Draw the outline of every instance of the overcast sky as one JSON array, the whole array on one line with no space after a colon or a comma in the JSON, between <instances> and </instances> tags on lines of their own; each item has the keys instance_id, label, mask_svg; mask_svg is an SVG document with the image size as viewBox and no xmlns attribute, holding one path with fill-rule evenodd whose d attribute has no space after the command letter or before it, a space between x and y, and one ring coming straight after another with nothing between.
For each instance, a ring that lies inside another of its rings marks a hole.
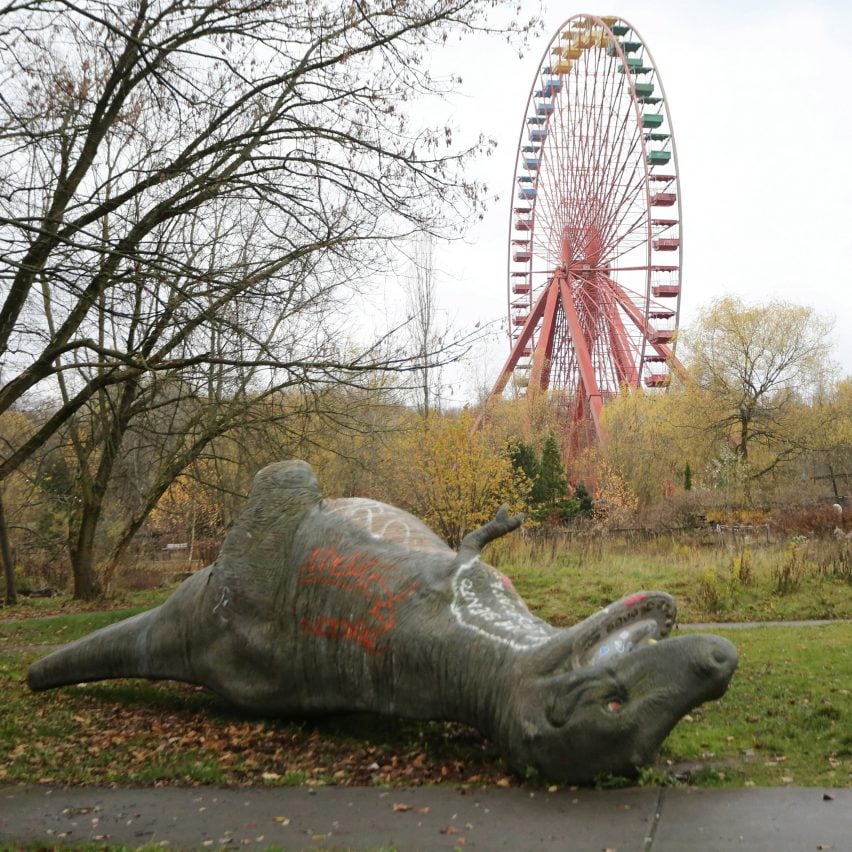
<instances>
[{"instance_id":1,"label":"overcast sky","mask_svg":"<svg viewBox=\"0 0 852 852\"><path fill-rule=\"evenodd\" d=\"M679 159L683 213L683 281L680 326L688 325L710 300L729 293L757 303L780 299L811 306L834 321L833 352L843 374L852 375L852 91L852 3L846 0L813 0L809 3L712 0L620 0L616 8L595 9L552 2L545 4L545 30L521 59L511 47L485 38L449 55L456 71L464 76L463 93L448 106L454 123L471 137L481 132L500 140L496 154L477 165L478 173L500 197L462 243L439 251L437 262L441 305L458 326L504 318L506 311L506 257L515 151L529 91L551 38L566 19L580 13L617 14L631 23L651 52L666 91ZM505 330L496 343L464 371L447 374L455 400L471 396L475 385L493 382L509 350Z\"/></svg>"}]
</instances>

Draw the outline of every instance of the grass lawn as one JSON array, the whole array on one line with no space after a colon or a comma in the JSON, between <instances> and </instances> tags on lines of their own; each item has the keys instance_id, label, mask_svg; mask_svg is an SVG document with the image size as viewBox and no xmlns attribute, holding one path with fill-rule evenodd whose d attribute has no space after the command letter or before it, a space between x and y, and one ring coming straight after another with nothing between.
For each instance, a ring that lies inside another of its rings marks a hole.
<instances>
[{"instance_id":1,"label":"grass lawn","mask_svg":"<svg viewBox=\"0 0 852 852\"><path fill-rule=\"evenodd\" d=\"M242 785L454 783L512 785L537 782L511 777L492 745L467 726L444 723L422 723L357 716L308 723L252 718L235 712L201 688L168 682L112 681L31 694L24 681L28 664L42 655L37 645L64 642L138 610L134 608L102 613L88 613L0 622L0 678L5 708L0 717L0 782L151 784L238 784ZM852 786L852 624L838 623L825 626L793 628L767 627L721 630L739 649L741 663L725 698L698 709L680 723L663 746L658 764L642 773L644 783L676 783L680 780L705 785L801 785ZM617 779L601 779L602 784L624 783Z\"/></svg>"},{"instance_id":2,"label":"grass lawn","mask_svg":"<svg viewBox=\"0 0 852 852\"><path fill-rule=\"evenodd\" d=\"M744 543L736 547L722 547L685 542L672 537L662 537L650 542L636 543L625 540L606 541L597 536L569 541L562 539L504 538L491 545L484 558L508 575L533 611L553 624L570 625L620 597L639 590L664 590L675 596L681 623L832 619L852 619L852 542L831 540L792 541L770 544Z\"/></svg>"},{"instance_id":3,"label":"grass lawn","mask_svg":"<svg viewBox=\"0 0 852 852\"><path fill-rule=\"evenodd\" d=\"M720 700L700 707L679 723L661 750L660 757L664 766L687 775L693 781L708 785L757 785L852 786L852 623L792 628L774 627L715 631L734 642L741 659L727 694Z\"/></svg>"}]
</instances>

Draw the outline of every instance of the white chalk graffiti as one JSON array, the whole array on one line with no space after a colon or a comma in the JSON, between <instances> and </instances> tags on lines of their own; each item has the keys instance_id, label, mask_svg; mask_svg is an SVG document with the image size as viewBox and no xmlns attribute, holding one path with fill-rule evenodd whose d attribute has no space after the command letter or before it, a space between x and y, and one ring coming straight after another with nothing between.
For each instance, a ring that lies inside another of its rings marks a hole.
<instances>
[{"instance_id":1,"label":"white chalk graffiti","mask_svg":"<svg viewBox=\"0 0 852 852\"><path fill-rule=\"evenodd\" d=\"M491 567L483 564L477 557L461 565L452 580L453 596L451 611L460 625L481 635L517 650L526 650L538 647L551 640L558 630L532 615L507 580Z\"/></svg>"},{"instance_id":2,"label":"white chalk graffiti","mask_svg":"<svg viewBox=\"0 0 852 852\"><path fill-rule=\"evenodd\" d=\"M214 615L218 612L219 616L225 621L229 621L229 616L227 608L230 602L230 590L228 586L224 586L222 589L218 600L212 611Z\"/></svg>"},{"instance_id":3,"label":"white chalk graffiti","mask_svg":"<svg viewBox=\"0 0 852 852\"><path fill-rule=\"evenodd\" d=\"M388 540L413 550L433 552L450 550L428 527L407 512L377 501L365 498L341 498L326 501L327 508L368 531L374 539Z\"/></svg>"}]
</instances>

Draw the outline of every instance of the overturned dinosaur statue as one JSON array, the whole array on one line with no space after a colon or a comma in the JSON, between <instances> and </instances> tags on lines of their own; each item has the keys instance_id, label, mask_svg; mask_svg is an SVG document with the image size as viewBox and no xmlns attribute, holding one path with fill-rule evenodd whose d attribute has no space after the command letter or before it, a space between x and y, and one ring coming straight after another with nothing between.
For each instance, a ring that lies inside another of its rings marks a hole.
<instances>
[{"instance_id":1,"label":"overturned dinosaur statue","mask_svg":"<svg viewBox=\"0 0 852 852\"><path fill-rule=\"evenodd\" d=\"M28 680L32 690L119 677L173 679L206 686L240 707L266 714L297 716L355 711L467 722L497 743L511 766L522 773L531 766L553 781L577 784L603 773L627 774L649 761L678 720L698 704L723 695L736 665L735 647L719 636L693 635L665 639L675 620L674 600L660 592L639 592L607 607L573 627L559 630L531 614L507 578L480 560L480 550L488 542L517 528L522 520L501 509L495 519L466 537L456 554L415 517L387 505L364 499L323 500L311 467L300 460L270 465L257 474L246 508L226 539L217 560L185 581L163 605L72 642L29 667Z\"/></svg>"}]
</instances>

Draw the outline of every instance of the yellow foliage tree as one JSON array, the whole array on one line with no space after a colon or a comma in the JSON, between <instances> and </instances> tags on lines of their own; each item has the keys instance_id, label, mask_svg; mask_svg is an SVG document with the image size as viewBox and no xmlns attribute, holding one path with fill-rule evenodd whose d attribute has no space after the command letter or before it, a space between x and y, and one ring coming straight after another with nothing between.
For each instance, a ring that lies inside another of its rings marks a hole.
<instances>
[{"instance_id":1,"label":"yellow foliage tree","mask_svg":"<svg viewBox=\"0 0 852 852\"><path fill-rule=\"evenodd\" d=\"M221 492L212 486L203 484L195 477L187 475L180 477L171 484L149 515L148 523L151 530L171 540L188 542L190 552L188 558L192 560L192 547L197 535L202 537L210 535L221 536L224 528ZM210 461L196 463L196 467L210 476L209 482L213 483L216 473Z\"/></svg>"},{"instance_id":2,"label":"yellow foliage tree","mask_svg":"<svg viewBox=\"0 0 852 852\"><path fill-rule=\"evenodd\" d=\"M603 458L599 458L597 465L597 475L598 479L593 510L593 515L595 522L603 524L618 525L625 524L638 506L638 499L628 486L622 473L613 465Z\"/></svg>"},{"instance_id":3,"label":"yellow foliage tree","mask_svg":"<svg viewBox=\"0 0 852 852\"><path fill-rule=\"evenodd\" d=\"M836 384L829 393L815 403L814 408L817 416L809 422L815 421L816 459L824 472L823 476L830 484L835 498L839 500L842 495L849 493L849 486L852 479L852 377L847 377Z\"/></svg>"},{"instance_id":4,"label":"yellow foliage tree","mask_svg":"<svg viewBox=\"0 0 852 852\"><path fill-rule=\"evenodd\" d=\"M562 430L557 417L557 407L553 403L552 395L547 392L530 392L525 396L512 399L492 399L487 404L487 408L483 413L483 423L489 427L491 439L506 443L519 440L531 445L538 445L543 437L552 432L559 435Z\"/></svg>"},{"instance_id":5,"label":"yellow foliage tree","mask_svg":"<svg viewBox=\"0 0 852 852\"><path fill-rule=\"evenodd\" d=\"M647 393L640 389L626 389L604 407L603 422L608 437L602 452L607 461L623 476L625 484L643 506L652 504L682 487L687 463L700 483L701 472L707 469L717 450L716 444L708 440L701 423L695 421L695 413L699 408L695 394L703 392L694 385L672 387L668 393Z\"/></svg>"},{"instance_id":6,"label":"yellow foliage tree","mask_svg":"<svg viewBox=\"0 0 852 852\"><path fill-rule=\"evenodd\" d=\"M474 417L469 411L454 416L430 414L398 437L393 451L399 461L393 481L389 483L389 499L422 519L453 547L457 547L466 534L491 519L501 503L508 503L512 512L526 509L525 498L530 486L524 475L514 470L505 448L497 447L489 426L473 431Z\"/></svg>"},{"instance_id":7,"label":"yellow foliage tree","mask_svg":"<svg viewBox=\"0 0 852 852\"><path fill-rule=\"evenodd\" d=\"M782 302L754 306L730 296L712 302L682 338L688 349L686 364L691 381L696 387L694 414L704 433L716 442L725 441L743 471L745 484L778 476L782 470L811 448L815 431L812 424L807 424L808 407L804 402L827 383L833 367L828 356L830 323L810 308ZM749 490L746 486L745 498L749 501Z\"/></svg>"}]
</instances>

